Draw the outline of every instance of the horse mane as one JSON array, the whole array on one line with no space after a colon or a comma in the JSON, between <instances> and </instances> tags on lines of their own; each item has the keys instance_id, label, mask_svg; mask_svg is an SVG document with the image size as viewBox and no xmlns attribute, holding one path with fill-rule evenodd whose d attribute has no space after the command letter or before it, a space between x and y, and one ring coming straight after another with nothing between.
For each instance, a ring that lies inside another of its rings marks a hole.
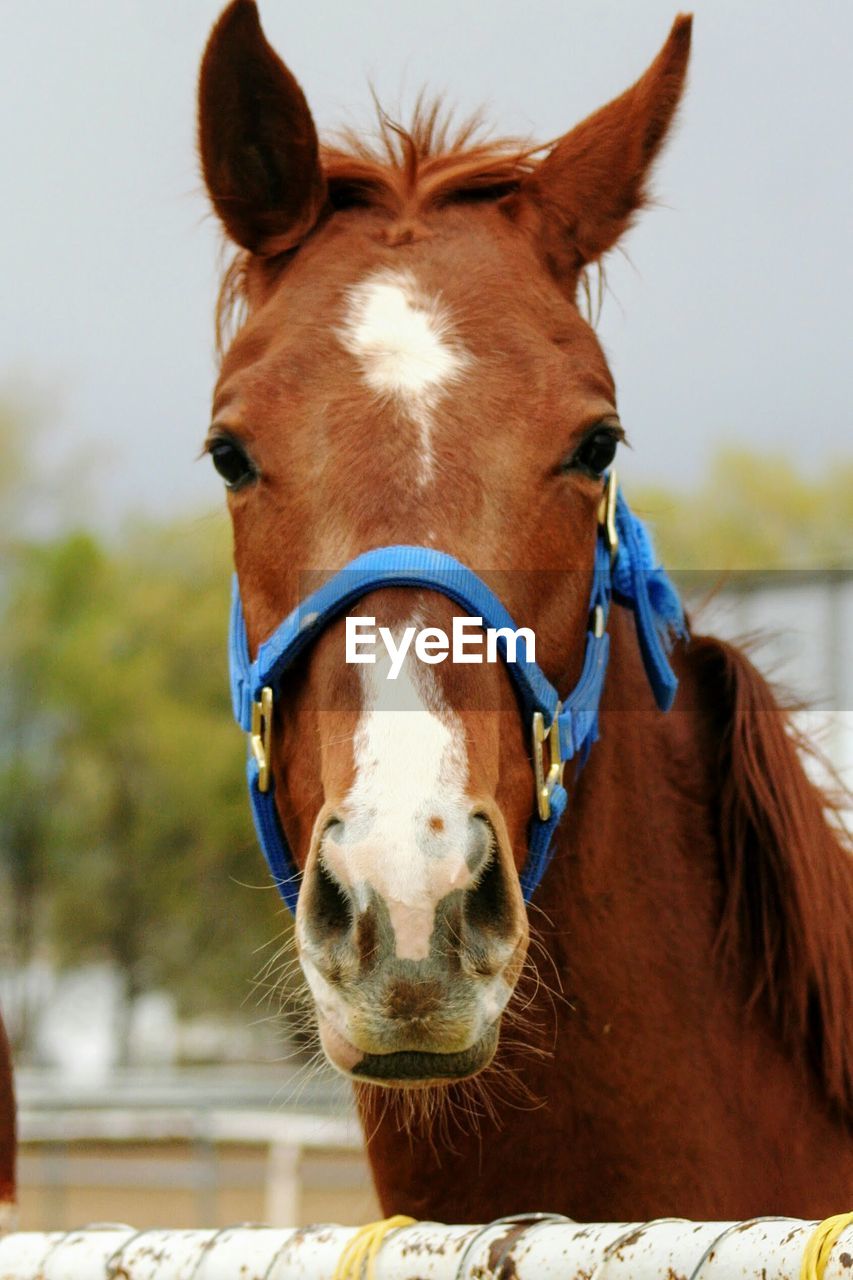
<instances>
[{"instance_id":1,"label":"horse mane","mask_svg":"<svg viewBox=\"0 0 853 1280\"><path fill-rule=\"evenodd\" d=\"M498 199L515 191L524 177L535 169L535 157L553 144L536 144L517 138L491 138L479 112L456 124L441 99L419 95L407 128L392 119L374 97L377 117L375 131L366 138L353 129L340 130L321 146L321 160L328 185L328 211L360 207L380 210L411 227L425 211L446 204ZM219 355L246 319L249 273L254 261L251 254L240 250L225 268L216 307L216 342ZM283 267L292 254L288 253L269 265ZM591 295L585 280L581 286L591 307Z\"/></svg>"},{"instance_id":2,"label":"horse mane","mask_svg":"<svg viewBox=\"0 0 853 1280\"><path fill-rule=\"evenodd\" d=\"M721 959L746 978L749 1008L763 1002L787 1045L806 1054L822 1083L826 1096L849 1122L853 1118L853 858L842 822L842 799L832 799L808 777L798 751L816 752L791 723L790 713L779 705L770 687L742 651L714 637L695 637L689 647L692 664L706 693L719 744L719 838L724 900L716 946Z\"/></svg>"},{"instance_id":3,"label":"horse mane","mask_svg":"<svg viewBox=\"0 0 853 1280\"><path fill-rule=\"evenodd\" d=\"M332 206L338 208L357 205L383 209L395 216L412 216L443 203L469 199L494 199L516 190L523 177L534 169L533 157L544 147L516 138L491 138L479 112L456 124L440 98L429 100L421 93L407 128L395 122L376 101L377 123L374 134L365 139L352 128L341 131L320 149Z\"/></svg>"}]
</instances>

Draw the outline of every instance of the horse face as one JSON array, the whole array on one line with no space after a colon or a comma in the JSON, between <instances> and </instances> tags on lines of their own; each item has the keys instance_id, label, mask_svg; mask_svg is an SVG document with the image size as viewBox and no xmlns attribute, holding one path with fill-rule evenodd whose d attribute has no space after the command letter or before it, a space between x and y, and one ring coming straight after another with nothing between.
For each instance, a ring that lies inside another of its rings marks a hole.
<instances>
[{"instance_id":1,"label":"horse face","mask_svg":"<svg viewBox=\"0 0 853 1280\"><path fill-rule=\"evenodd\" d=\"M536 166L515 148L439 147L424 128L382 160L321 150L302 91L264 40L253 3L236 0L220 19L208 45L199 86L202 165L215 209L243 251L233 276L247 314L222 362L208 447L228 481L238 575L252 650L314 585L361 552L376 546L415 542L449 552L486 578L519 624L535 631L537 661L557 688L570 688L580 670L603 472L620 436L611 376L595 336L573 305L579 271L614 242L642 197L642 180L675 106L686 59L686 27L677 25L657 61L632 91L568 135ZM452 633L454 608L440 593L397 589L372 592L351 611L383 628L389 646L371 663L346 662L346 619L327 628L295 669L277 711L273 769L280 817L304 873L297 914L297 939L329 1060L353 1076L407 1086L477 1073L494 1055L501 1018L523 965L529 935L518 879L535 795L527 733L503 665L428 661L403 643L412 630Z\"/></svg>"}]
</instances>

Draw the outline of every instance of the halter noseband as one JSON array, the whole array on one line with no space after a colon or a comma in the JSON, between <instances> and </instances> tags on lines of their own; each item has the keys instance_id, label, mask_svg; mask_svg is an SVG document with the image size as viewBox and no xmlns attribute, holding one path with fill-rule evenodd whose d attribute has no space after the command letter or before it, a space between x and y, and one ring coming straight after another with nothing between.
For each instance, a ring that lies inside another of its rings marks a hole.
<instances>
[{"instance_id":1,"label":"halter noseband","mask_svg":"<svg viewBox=\"0 0 853 1280\"><path fill-rule=\"evenodd\" d=\"M632 610L644 667L659 709L669 710L678 684L666 655L673 636L684 634L684 614L676 591L656 561L647 530L629 509L610 472L600 510L583 666L576 686L562 701L537 664L528 659L523 634L518 637L515 661L508 661L505 637L498 635L497 645L515 685L524 718L531 726L537 807L529 826L528 856L520 878L525 901L529 901L549 865L553 833L568 803L562 775L566 762L577 756L582 765L598 735L598 716L609 654L608 617L612 599ZM249 738L247 777L255 829L270 869L286 905L295 912L300 874L279 820L274 798L270 761L273 708L290 666L332 620L369 592L384 587L418 587L440 592L491 628L518 630L501 601L473 571L450 555L426 547L399 545L377 548L360 555L299 604L260 646L254 662L250 658L238 582L234 577L229 638L229 662L234 716Z\"/></svg>"}]
</instances>

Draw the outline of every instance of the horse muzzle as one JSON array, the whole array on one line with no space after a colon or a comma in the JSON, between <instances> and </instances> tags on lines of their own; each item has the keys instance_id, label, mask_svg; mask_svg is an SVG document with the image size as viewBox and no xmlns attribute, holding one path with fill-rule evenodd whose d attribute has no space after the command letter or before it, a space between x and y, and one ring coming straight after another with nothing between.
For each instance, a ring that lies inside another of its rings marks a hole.
<instances>
[{"instance_id":1,"label":"horse muzzle","mask_svg":"<svg viewBox=\"0 0 853 1280\"><path fill-rule=\"evenodd\" d=\"M380 875L348 882L334 874L335 858L323 856L323 840L308 865L297 912L297 938L303 969L317 1009L321 1041L332 1066L354 1078L404 1086L465 1078L485 1068L495 1053L501 1016L512 994L527 952L527 920L516 871L509 855L479 829L485 818L472 821L468 864L480 858L476 871L425 908L427 895L414 870L409 902L390 900Z\"/></svg>"}]
</instances>

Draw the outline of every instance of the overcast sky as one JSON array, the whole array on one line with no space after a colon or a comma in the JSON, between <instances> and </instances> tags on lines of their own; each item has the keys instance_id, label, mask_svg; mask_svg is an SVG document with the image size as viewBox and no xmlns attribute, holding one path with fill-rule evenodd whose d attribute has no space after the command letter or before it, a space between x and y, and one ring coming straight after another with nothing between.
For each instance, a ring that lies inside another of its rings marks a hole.
<instances>
[{"instance_id":1,"label":"overcast sky","mask_svg":"<svg viewBox=\"0 0 853 1280\"><path fill-rule=\"evenodd\" d=\"M205 431L214 367L211 336L219 236L199 190L194 145L194 90L198 63L218 0L0 0L0 128L2 132L0 391L24 383L47 392L58 435L71 451L88 455L99 469L98 510L109 522L129 511L195 510L220 501L220 487L207 463L194 460ZM851 449L851 248L853 97L850 92L853 5L819 0L697 0L692 69L686 105L655 180L660 207L649 211L608 266L610 287L600 331L616 377L621 413L636 449L623 474L695 483L719 439L790 452L808 469ZM302 83L321 128L370 121L369 79L388 106L409 103L421 84L445 91L463 112L484 104L498 131L552 137L626 87L645 68L666 36L677 0L368 0L261 0L266 32Z\"/></svg>"}]
</instances>

